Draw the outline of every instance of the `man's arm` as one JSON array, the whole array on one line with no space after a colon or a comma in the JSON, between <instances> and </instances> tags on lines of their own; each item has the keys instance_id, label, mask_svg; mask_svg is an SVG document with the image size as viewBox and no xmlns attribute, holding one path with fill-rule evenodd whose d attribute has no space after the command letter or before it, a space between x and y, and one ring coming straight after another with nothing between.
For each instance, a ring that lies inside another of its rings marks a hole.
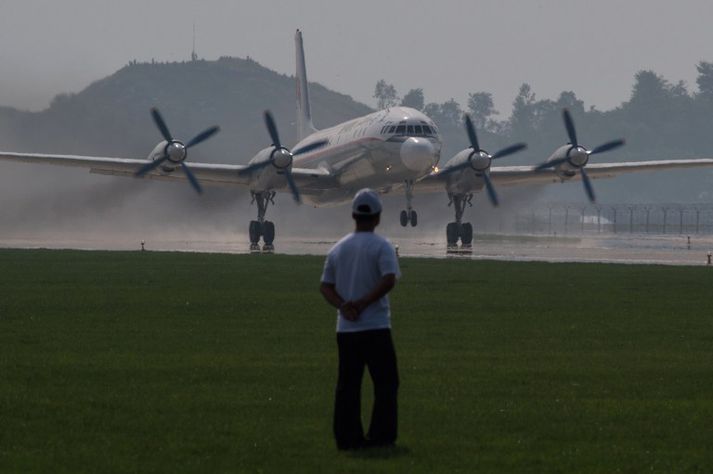
<instances>
[{"instance_id":1,"label":"man's arm","mask_svg":"<svg viewBox=\"0 0 713 474\"><path fill-rule=\"evenodd\" d=\"M353 304L349 302L345 302L343 298L337 292L334 284L330 283L322 282L320 286L320 291L327 302L336 308L339 309L343 317L350 321L355 321L358 317L358 313Z\"/></svg>"},{"instance_id":2,"label":"man's arm","mask_svg":"<svg viewBox=\"0 0 713 474\"><path fill-rule=\"evenodd\" d=\"M395 287L396 280L396 276L394 273L390 273L383 276L376 286L367 295L352 303L358 313L361 313L364 309L384 296Z\"/></svg>"}]
</instances>

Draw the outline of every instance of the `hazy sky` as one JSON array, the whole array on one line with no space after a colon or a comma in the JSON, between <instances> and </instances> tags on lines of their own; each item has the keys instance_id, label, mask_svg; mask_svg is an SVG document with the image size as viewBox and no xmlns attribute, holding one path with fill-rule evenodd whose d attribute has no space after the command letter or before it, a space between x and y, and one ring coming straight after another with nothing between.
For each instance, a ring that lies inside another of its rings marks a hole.
<instances>
[{"instance_id":1,"label":"hazy sky","mask_svg":"<svg viewBox=\"0 0 713 474\"><path fill-rule=\"evenodd\" d=\"M402 94L413 87L423 87L428 101L444 101L453 96L463 104L469 91L491 91L503 116L509 115L510 105L521 82L529 82L539 97L555 97L561 90L574 90L585 103L605 110L628 98L635 72L651 68L673 82L683 79L695 91L696 64L700 59L713 61L713 0L568 0L356 1L114 0L0 0L0 104L36 110L46 107L55 93L80 91L91 82L114 72L132 59L172 61L190 58L193 21L196 24L198 56L211 60L223 55L253 58L278 72L294 74L293 34L296 27L304 31L309 78L371 105L374 83L381 78L394 83Z\"/></svg>"}]
</instances>

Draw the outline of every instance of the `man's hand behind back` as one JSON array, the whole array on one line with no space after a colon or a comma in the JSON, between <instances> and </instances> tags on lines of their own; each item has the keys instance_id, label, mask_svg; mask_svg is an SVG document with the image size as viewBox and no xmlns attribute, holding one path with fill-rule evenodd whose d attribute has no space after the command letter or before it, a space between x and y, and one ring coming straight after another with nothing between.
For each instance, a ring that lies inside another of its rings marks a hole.
<instances>
[{"instance_id":1,"label":"man's hand behind back","mask_svg":"<svg viewBox=\"0 0 713 474\"><path fill-rule=\"evenodd\" d=\"M355 305L354 302L349 301L342 304L339 309L343 317L349 321L356 321L359 317L360 312Z\"/></svg>"}]
</instances>

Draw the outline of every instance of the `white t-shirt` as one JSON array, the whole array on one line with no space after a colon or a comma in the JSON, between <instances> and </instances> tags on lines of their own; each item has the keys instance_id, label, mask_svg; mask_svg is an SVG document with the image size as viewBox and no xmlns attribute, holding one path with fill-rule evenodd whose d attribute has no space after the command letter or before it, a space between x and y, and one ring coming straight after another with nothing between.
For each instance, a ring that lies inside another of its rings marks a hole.
<instances>
[{"instance_id":1,"label":"white t-shirt","mask_svg":"<svg viewBox=\"0 0 713 474\"><path fill-rule=\"evenodd\" d=\"M363 297L373 290L384 276L390 274L400 277L400 270L394 249L388 240L372 232L354 232L344 237L328 252L321 281L325 283L334 284L337 292L345 301L354 301ZM356 321L349 321L337 311L337 332L355 332L375 329L390 328L390 309L387 295L365 308Z\"/></svg>"}]
</instances>

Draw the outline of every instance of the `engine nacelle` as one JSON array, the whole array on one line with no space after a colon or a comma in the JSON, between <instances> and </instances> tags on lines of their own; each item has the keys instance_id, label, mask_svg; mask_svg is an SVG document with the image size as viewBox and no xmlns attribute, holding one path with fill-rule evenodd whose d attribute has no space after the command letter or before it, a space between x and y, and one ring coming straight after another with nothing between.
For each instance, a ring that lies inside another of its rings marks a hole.
<instances>
[{"instance_id":1,"label":"engine nacelle","mask_svg":"<svg viewBox=\"0 0 713 474\"><path fill-rule=\"evenodd\" d=\"M160 167L165 172L170 172L176 169L186 158L187 154L185 145L181 142L176 140L169 142L164 140L158 143L150 153L147 158L153 162L162 158L167 157Z\"/></svg>"},{"instance_id":2,"label":"engine nacelle","mask_svg":"<svg viewBox=\"0 0 713 474\"><path fill-rule=\"evenodd\" d=\"M149 154L147 158L148 160L155 161L161 159L165 154L166 148L169 143L166 140L159 142ZM173 171L177 168L177 164L169 159L164 162L159 168L163 171L169 173Z\"/></svg>"},{"instance_id":3,"label":"engine nacelle","mask_svg":"<svg viewBox=\"0 0 713 474\"><path fill-rule=\"evenodd\" d=\"M573 177L576 175L576 171L585 166L589 160L589 155L586 148L581 146L573 147L570 143L559 148L548 158L547 162L559 160L566 160L554 168L555 173L562 179L568 179Z\"/></svg>"},{"instance_id":4,"label":"engine nacelle","mask_svg":"<svg viewBox=\"0 0 713 474\"><path fill-rule=\"evenodd\" d=\"M443 169L465 164L467 161L469 166L465 169L469 168L478 173L482 173L488 170L491 164L491 157L487 152L482 150L478 152L475 151L471 148L467 148L456 154L452 159L448 161L446 165Z\"/></svg>"},{"instance_id":5,"label":"engine nacelle","mask_svg":"<svg viewBox=\"0 0 713 474\"><path fill-rule=\"evenodd\" d=\"M474 152L470 147L459 152L444 165L441 171L445 171L449 168L461 165L467 162L470 156Z\"/></svg>"},{"instance_id":6,"label":"engine nacelle","mask_svg":"<svg viewBox=\"0 0 713 474\"><path fill-rule=\"evenodd\" d=\"M248 163L248 165L253 165L259 163L264 163L269 162L278 170L283 170L292 165L293 157L289 150L282 148L277 148L270 146L259 151Z\"/></svg>"}]
</instances>

